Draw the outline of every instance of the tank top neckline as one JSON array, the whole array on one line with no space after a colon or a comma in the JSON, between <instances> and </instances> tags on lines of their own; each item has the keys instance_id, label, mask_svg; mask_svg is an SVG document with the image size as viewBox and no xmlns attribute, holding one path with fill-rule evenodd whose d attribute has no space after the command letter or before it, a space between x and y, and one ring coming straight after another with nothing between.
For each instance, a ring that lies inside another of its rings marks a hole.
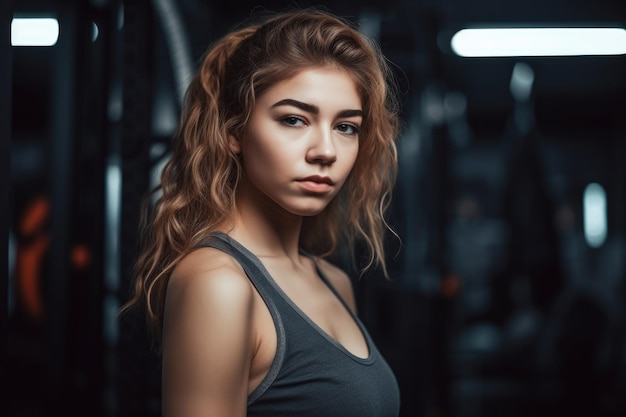
<instances>
[{"instance_id":1,"label":"tank top neckline","mask_svg":"<svg viewBox=\"0 0 626 417\"><path fill-rule=\"evenodd\" d=\"M320 278L337 298L353 320L364 338L368 352L368 356L364 358L356 355L351 352L318 325L303 311L296 304L282 289L273 278L260 259L240 243L230 236L222 232L215 232L210 235L215 237L231 245L257 266L264 277L271 286L288 305L320 335L336 348L348 357L353 360L364 365L371 365L375 360L375 356L373 350L374 345L364 325L356 315L345 302L320 268L313 256L301 249L300 253L310 259L313 263L317 273Z\"/></svg>"}]
</instances>

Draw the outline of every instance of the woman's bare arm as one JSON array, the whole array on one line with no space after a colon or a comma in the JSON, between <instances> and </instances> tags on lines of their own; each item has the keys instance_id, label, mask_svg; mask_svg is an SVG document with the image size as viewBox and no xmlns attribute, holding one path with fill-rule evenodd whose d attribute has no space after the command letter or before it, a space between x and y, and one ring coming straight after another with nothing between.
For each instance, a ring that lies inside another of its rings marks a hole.
<instances>
[{"instance_id":1,"label":"woman's bare arm","mask_svg":"<svg viewBox=\"0 0 626 417\"><path fill-rule=\"evenodd\" d=\"M245 274L232 258L214 249L199 249L187 256L175 270L169 282L164 322L163 345L162 396L163 416L188 417L202 416L229 417L245 417L250 365L252 354L252 318L253 290Z\"/></svg>"}]
</instances>

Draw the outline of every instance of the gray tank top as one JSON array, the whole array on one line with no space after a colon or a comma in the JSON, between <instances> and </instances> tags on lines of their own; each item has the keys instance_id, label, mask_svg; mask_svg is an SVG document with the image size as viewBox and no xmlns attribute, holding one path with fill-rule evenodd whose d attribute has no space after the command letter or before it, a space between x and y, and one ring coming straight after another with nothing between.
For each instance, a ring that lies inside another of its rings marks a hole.
<instances>
[{"instance_id":1,"label":"gray tank top","mask_svg":"<svg viewBox=\"0 0 626 417\"><path fill-rule=\"evenodd\" d=\"M395 417L399 416L400 398L398 384L392 371L376 347L361 321L351 311L318 267L317 273L344 305L360 328L366 339L370 354L368 358L360 358L352 354L319 327L294 304L275 282L258 258L235 240L222 233L216 233L201 245L218 249L230 255L238 261L269 309L277 331L277 350L270 370L258 387L248 397L248 417L334 417Z\"/></svg>"}]
</instances>

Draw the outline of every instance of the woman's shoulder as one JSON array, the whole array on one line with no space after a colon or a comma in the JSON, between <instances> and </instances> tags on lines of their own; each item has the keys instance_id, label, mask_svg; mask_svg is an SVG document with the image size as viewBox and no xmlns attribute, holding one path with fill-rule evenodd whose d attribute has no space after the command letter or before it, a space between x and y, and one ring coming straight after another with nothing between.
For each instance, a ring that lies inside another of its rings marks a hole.
<instances>
[{"instance_id":1,"label":"woman's shoulder","mask_svg":"<svg viewBox=\"0 0 626 417\"><path fill-rule=\"evenodd\" d=\"M168 283L168 295L188 297L203 297L208 301L230 303L240 301L250 301L252 297L252 287L242 267L232 256L218 249L206 247L202 247L194 250L182 258L173 270Z\"/></svg>"},{"instance_id":2,"label":"woman's shoulder","mask_svg":"<svg viewBox=\"0 0 626 417\"><path fill-rule=\"evenodd\" d=\"M184 275L200 273L215 270L243 271L237 260L227 253L216 248L210 247L200 247L191 251L182 258L177 264L172 275Z\"/></svg>"}]
</instances>

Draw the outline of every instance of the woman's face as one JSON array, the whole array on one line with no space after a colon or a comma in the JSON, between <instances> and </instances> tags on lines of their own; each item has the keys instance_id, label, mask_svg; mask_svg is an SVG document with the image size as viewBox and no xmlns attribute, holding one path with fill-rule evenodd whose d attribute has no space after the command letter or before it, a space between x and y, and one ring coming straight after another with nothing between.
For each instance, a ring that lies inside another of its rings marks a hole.
<instances>
[{"instance_id":1,"label":"woman's face","mask_svg":"<svg viewBox=\"0 0 626 417\"><path fill-rule=\"evenodd\" d=\"M319 214L337 194L347 178L355 162L359 148L359 130L362 123L362 104L354 82L350 76L342 70L327 68L309 68L299 72L293 77L277 84L259 96L240 142L231 137L231 145L242 154L245 177L239 191L265 205L276 206L298 216L309 216Z\"/></svg>"}]
</instances>

